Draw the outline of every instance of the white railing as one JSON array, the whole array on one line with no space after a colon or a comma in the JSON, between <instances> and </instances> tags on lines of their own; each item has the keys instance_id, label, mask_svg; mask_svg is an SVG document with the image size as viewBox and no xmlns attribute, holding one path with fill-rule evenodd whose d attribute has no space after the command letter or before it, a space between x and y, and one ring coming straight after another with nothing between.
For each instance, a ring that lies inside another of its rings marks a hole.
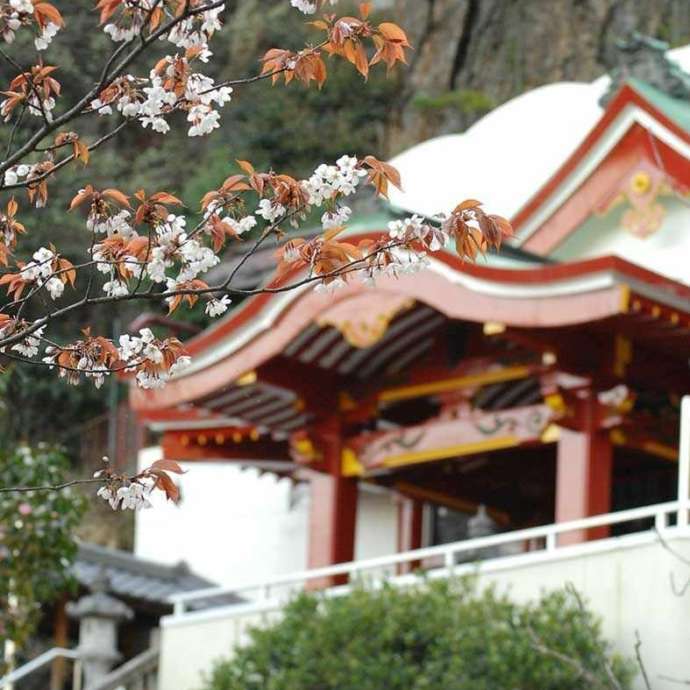
<instances>
[{"instance_id":1,"label":"white railing","mask_svg":"<svg viewBox=\"0 0 690 690\"><path fill-rule=\"evenodd\" d=\"M687 524L688 502L674 501L584 518L572 521L525 529L404 552L388 556L350 562L289 574L258 582L237 586L212 587L175 595L169 599L174 606L173 617L187 616L193 613L186 608L194 602L212 603L214 599L230 594L246 596L256 603L256 596L251 597L251 593L259 593L259 600L268 601L280 588L304 586L317 581L331 580L338 577L354 579L382 571L394 574L403 568L412 569L420 563L435 559L451 573L463 556L486 562L480 553L500 547L517 546L520 551L520 558L537 559L541 557L572 553L576 546L559 545L559 537L564 534L597 528L602 528L642 520L653 520L655 529L662 531L677 531ZM589 547L611 540L604 538L576 545ZM676 517L677 527L668 527L672 516ZM524 544L530 544L531 550L525 553ZM508 559L519 558L515 554Z\"/></svg>"},{"instance_id":2,"label":"white railing","mask_svg":"<svg viewBox=\"0 0 690 690\"><path fill-rule=\"evenodd\" d=\"M154 646L138 655L112 671L100 680L89 686L88 690L155 690L157 686L157 679L159 663L159 647Z\"/></svg>"},{"instance_id":3,"label":"white railing","mask_svg":"<svg viewBox=\"0 0 690 690\"><path fill-rule=\"evenodd\" d=\"M82 682L81 664L78 653L74 650L56 647L43 653L0 679L0 690L9 690L18 681L39 670L45 666L60 658L68 659L73 661L73 671L72 690L81 690Z\"/></svg>"}]
</instances>

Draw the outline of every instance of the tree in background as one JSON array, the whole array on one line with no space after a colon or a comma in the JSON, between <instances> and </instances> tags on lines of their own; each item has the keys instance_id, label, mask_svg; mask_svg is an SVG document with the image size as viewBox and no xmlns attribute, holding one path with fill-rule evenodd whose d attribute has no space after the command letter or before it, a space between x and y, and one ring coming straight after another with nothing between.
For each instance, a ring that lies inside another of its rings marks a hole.
<instances>
[{"instance_id":1,"label":"tree in background","mask_svg":"<svg viewBox=\"0 0 690 690\"><path fill-rule=\"evenodd\" d=\"M20 649L33 633L42 613L42 607L68 591L72 583L70 571L77 549L74 534L85 509L85 499L68 487L61 491L45 492L35 490L0 493L0 643L0 653L5 645L5 661L12 656L13 649ZM42 445L35 448L20 446L11 451L3 450L0 455L0 484L4 486L23 487L38 487L64 484L69 462L59 449ZM5 669L0 661L0 676Z\"/></svg>"},{"instance_id":2,"label":"tree in background","mask_svg":"<svg viewBox=\"0 0 690 690\"><path fill-rule=\"evenodd\" d=\"M423 269L429 254L452 242L460 256L470 261L489 248L498 247L511 230L507 220L485 212L478 200L463 201L449 214L430 221L416 216L390 223L390 235L354 245L340 238L352 214L350 199L361 186L370 185L378 197L386 197L389 184L400 186L398 171L372 155L342 155L335 161L322 163L303 179L243 160L221 174L212 189L202 189L198 213L185 212L182 199L166 190L121 189L118 180L99 187L82 174L97 152L107 151L115 162L121 154L117 143L126 133L141 142L184 128L188 137L207 137L220 128L221 112L248 88L261 82L322 88L329 76L328 58L350 65L365 79L381 63L389 70L405 60L409 44L405 31L395 23L371 19L371 3L362 2L353 16L326 12L338 0L290 0L290 5L306 15L324 14L309 23L314 39L302 47L269 48L260 59L261 70L249 76L232 78L209 70L227 3L220 0L98 0L101 28L114 47L83 56L95 67L96 79L79 79L65 90L59 64L51 59L54 38L67 24L56 5L36 0L0 0L0 34L8 45L18 37L34 37L32 51L0 50L8 74L0 108L7 129L5 159L0 165L0 264L7 266L0 283L6 301L0 310L0 353L21 364L47 367L69 384L90 383L99 389L112 374L127 374L142 388L160 387L191 363L183 344L175 337L160 337L148 328L115 340L88 320L94 311L137 302L166 305L170 314L203 305L207 317L223 315L233 300L264 291L283 291L311 283L315 289L331 291L357 278L371 284L380 276L393 276ZM146 507L148 491L159 489L174 500L178 493L169 474L181 471L175 463L160 461L136 476L119 476L106 465L96 478L104 483L98 493L115 509ZM36 209L30 218L35 224L51 203L54 180L80 171L67 214L78 227L64 249L51 241L25 253L22 249L36 231L23 219L26 204ZM270 241L277 243L278 279L268 286L249 290L232 285L237 271L258 248ZM219 263L227 245L249 239L242 261L211 285L204 275ZM294 233L313 218L320 218L321 234L306 240ZM173 167L194 178L200 171L176 160ZM89 45L96 28L79 26ZM331 133L320 131L315 150ZM168 159L163 155L161 177L165 177Z\"/></svg>"},{"instance_id":3,"label":"tree in background","mask_svg":"<svg viewBox=\"0 0 690 690\"><path fill-rule=\"evenodd\" d=\"M232 659L217 663L205 683L205 690L380 690L414 690L442 688L446 690L492 690L516 688L523 690L628 690L635 672L633 663L614 654L601 634L599 622L571 588L546 594L536 603L518 604L490 589L478 593L471 579L425 582L406 588L356 589L349 595L332 597L303 594L286 607L278 624L251 630L249 643L235 653Z\"/></svg>"}]
</instances>

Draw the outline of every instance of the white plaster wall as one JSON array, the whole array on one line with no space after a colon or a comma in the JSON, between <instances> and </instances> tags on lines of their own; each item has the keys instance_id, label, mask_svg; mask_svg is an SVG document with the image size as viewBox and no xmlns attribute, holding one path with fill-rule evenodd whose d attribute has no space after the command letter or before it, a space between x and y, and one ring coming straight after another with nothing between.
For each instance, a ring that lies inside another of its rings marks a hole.
<instances>
[{"instance_id":1,"label":"white plaster wall","mask_svg":"<svg viewBox=\"0 0 690 690\"><path fill-rule=\"evenodd\" d=\"M659 676L690 679L690 656L687 652L690 645L690 594L678 598L669 585L670 572L680 584L688 579L688 570L650 535L643 540L610 540L608 549L585 553L575 547L572 557L506 567L504 558L501 569L480 571L480 585L494 584L502 591L507 590L518 601L532 600L541 593L571 583L587 598L590 607L603 619L603 632L618 651L627 656L634 655L635 630L639 630L642 641L642 653L654 690L671 690L679 686ZM262 613L250 608L221 609L209 614L196 614L179 622L170 617L163 621L159 690L192 690L199 687L201 674L209 670L214 660L229 656L233 648L245 641L247 628L276 619L280 609L270 603ZM670 540L671 546L690 559L690 536ZM643 682L639 677L634 687L643 690Z\"/></svg>"},{"instance_id":2,"label":"white plaster wall","mask_svg":"<svg viewBox=\"0 0 690 690\"><path fill-rule=\"evenodd\" d=\"M392 495L381 490L373 492L365 485L360 484L355 549L355 559L358 560L387 555L393 553L397 550L397 509Z\"/></svg>"},{"instance_id":3,"label":"white plaster wall","mask_svg":"<svg viewBox=\"0 0 690 690\"><path fill-rule=\"evenodd\" d=\"M236 465L210 463L182 463L188 473L175 478L180 487L182 501L177 505L166 501L160 496L153 495L154 509L137 513L135 529L135 553L139 556L167 563L175 563L183 559L193 571L220 584L235 584L265 578L288 571L304 569L306 561L306 497L302 487L293 488L287 480L277 481L273 475L259 476L255 470L240 470ZM139 467L148 465L160 456L160 448L148 448L140 452Z\"/></svg>"},{"instance_id":4,"label":"white plaster wall","mask_svg":"<svg viewBox=\"0 0 690 690\"><path fill-rule=\"evenodd\" d=\"M645 238L637 237L621 226L621 218L624 211L628 208L627 204L611 211L605 215L591 217L552 253L553 258L563 261L567 261L606 255L615 255L654 271L690 285L690 268L687 259L690 254L690 207L677 199L669 197L662 197L657 201L664 206L666 212L661 227L653 234Z\"/></svg>"},{"instance_id":5,"label":"white plaster wall","mask_svg":"<svg viewBox=\"0 0 690 690\"><path fill-rule=\"evenodd\" d=\"M307 567L307 547L309 504L309 488L305 483L295 487L287 480L277 481L274 475L260 475L253 469L241 470L229 463L183 463L187 473L178 478L182 499L177 506L157 496L152 497L155 509L138 512L135 526L135 553L141 557L167 563L186 561L192 570L219 584L236 585L267 579L275 575L302 570ZM396 507L389 494L360 491L356 544L356 559L392 554L396 547ZM148 448L140 452L139 466L144 468L160 457L160 448Z\"/></svg>"}]
</instances>

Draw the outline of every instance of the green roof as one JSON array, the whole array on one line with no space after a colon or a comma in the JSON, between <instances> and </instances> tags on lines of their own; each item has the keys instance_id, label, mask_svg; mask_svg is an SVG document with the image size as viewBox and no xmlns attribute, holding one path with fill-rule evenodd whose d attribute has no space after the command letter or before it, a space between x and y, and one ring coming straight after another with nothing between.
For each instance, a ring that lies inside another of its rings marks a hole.
<instances>
[{"instance_id":1,"label":"green roof","mask_svg":"<svg viewBox=\"0 0 690 690\"><path fill-rule=\"evenodd\" d=\"M643 81L635 78L628 78L627 83L647 101L685 131L690 132L690 101L675 98Z\"/></svg>"}]
</instances>

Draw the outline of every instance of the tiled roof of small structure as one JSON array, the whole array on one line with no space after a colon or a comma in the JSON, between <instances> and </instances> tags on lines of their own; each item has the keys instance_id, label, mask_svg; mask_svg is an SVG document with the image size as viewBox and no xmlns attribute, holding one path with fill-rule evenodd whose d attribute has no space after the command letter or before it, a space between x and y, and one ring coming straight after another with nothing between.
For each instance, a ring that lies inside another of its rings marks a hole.
<instances>
[{"instance_id":1,"label":"tiled roof of small structure","mask_svg":"<svg viewBox=\"0 0 690 690\"><path fill-rule=\"evenodd\" d=\"M215 583L192 572L184 561L172 566L140 558L128 552L87 543L81 543L73 568L74 576L80 585L90 589L104 573L109 583L108 592L120 598L167 606L171 595L212 587ZM197 608L205 608L215 605L223 605L240 602L241 598L231 594L223 596L222 601L218 599L198 602Z\"/></svg>"}]
</instances>

